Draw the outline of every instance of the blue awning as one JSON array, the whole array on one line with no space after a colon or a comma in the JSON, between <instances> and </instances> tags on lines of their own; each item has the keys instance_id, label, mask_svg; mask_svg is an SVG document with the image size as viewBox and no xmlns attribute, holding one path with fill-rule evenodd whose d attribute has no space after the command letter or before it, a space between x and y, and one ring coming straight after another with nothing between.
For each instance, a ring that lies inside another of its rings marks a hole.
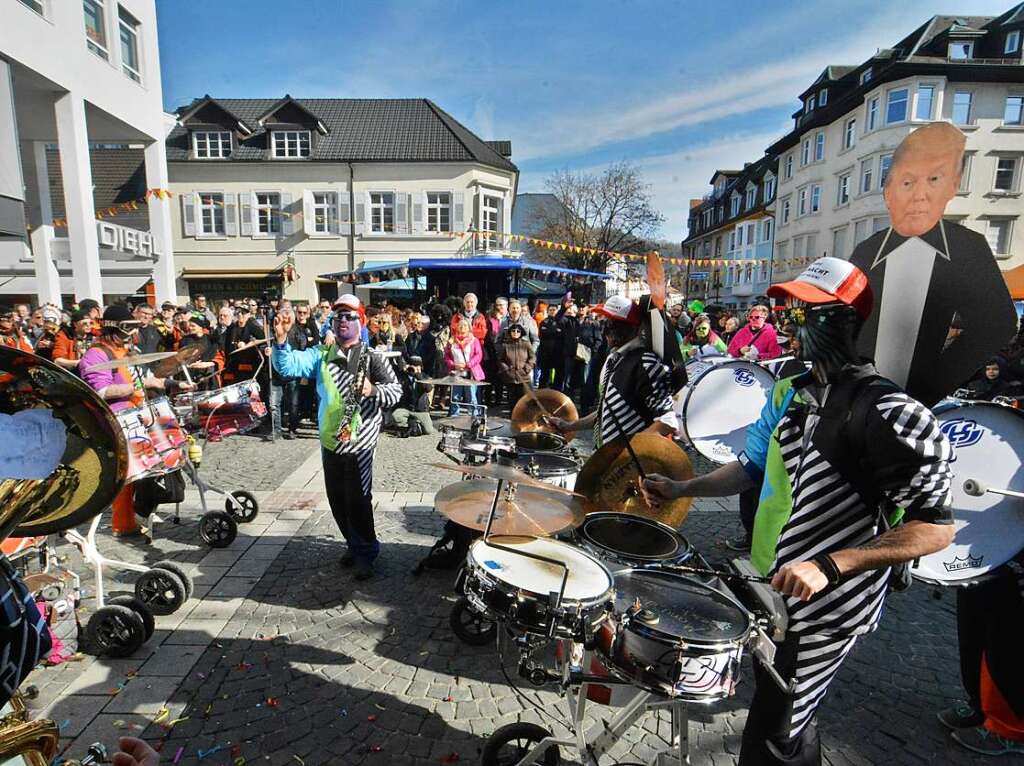
<instances>
[{"instance_id":1,"label":"blue awning","mask_svg":"<svg viewBox=\"0 0 1024 766\"><path fill-rule=\"evenodd\" d=\"M517 270L521 268L521 263L518 259L508 258L472 257L468 258L434 258L410 259L407 266L411 269L430 270L455 269L479 269L502 270Z\"/></svg>"},{"instance_id":2,"label":"blue awning","mask_svg":"<svg viewBox=\"0 0 1024 766\"><path fill-rule=\"evenodd\" d=\"M612 277L605 273L588 271L569 268L545 263L527 262L521 262L521 268L534 270L567 274L577 276L586 276L597 277L607 279Z\"/></svg>"},{"instance_id":3,"label":"blue awning","mask_svg":"<svg viewBox=\"0 0 1024 766\"><path fill-rule=\"evenodd\" d=\"M361 286L371 290L380 290L403 291L426 290L426 277L408 277L403 279L395 279L382 282L369 283Z\"/></svg>"},{"instance_id":4,"label":"blue awning","mask_svg":"<svg viewBox=\"0 0 1024 766\"><path fill-rule=\"evenodd\" d=\"M345 281L345 277L358 276L392 270L406 268L408 264L405 260L396 262L386 262L382 263L374 262L365 263L354 270L335 272L319 275L319 278L337 281Z\"/></svg>"}]
</instances>

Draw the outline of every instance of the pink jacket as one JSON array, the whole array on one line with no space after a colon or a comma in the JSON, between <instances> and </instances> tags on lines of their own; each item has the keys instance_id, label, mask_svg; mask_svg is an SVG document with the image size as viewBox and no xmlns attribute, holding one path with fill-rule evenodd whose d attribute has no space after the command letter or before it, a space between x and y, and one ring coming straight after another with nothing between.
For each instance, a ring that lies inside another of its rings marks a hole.
<instances>
[{"instance_id":1,"label":"pink jacket","mask_svg":"<svg viewBox=\"0 0 1024 766\"><path fill-rule=\"evenodd\" d=\"M465 365L468 369L472 378L477 381L484 381L484 372L481 365L483 354L481 344L476 337L470 336L469 341L461 345L453 338L445 348L444 358L449 373L455 372L455 366L457 362Z\"/></svg>"},{"instance_id":2,"label":"pink jacket","mask_svg":"<svg viewBox=\"0 0 1024 766\"><path fill-rule=\"evenodd\" d=\"M766 322L761 331L755 339L749 325L746 325L737 332L730 343L728 349L729 355L737 358L742 356L740 349L751 344L758 350L758 360L774 359L782 355L782 350L778 343L775 327Z\"/></svg>"}]
</instances>

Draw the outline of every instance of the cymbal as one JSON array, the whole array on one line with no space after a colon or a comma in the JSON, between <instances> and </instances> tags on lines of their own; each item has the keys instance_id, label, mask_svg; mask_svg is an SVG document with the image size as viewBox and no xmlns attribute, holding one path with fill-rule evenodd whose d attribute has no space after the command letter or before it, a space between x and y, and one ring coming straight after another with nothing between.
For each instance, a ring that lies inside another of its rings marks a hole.
<instances>
[{"instance_id":1,"label":"cymbal","mask_svg":"<svg viewBox=\"0 0 1024 766\"><path fill-rule=\"evenodd\" d=\"M541 389L528 393L518 400L511 414L513 433L539 431L559 434L568 440L572 439L572 433L560 431L544 422L543 417L548 416L575 422L579 417L576 406L568 396L553 389Z\"/></svg>"},{"instance_id":2,"label":"cymbal","mask_svg":"<svg viewBox=\"0 0 1024 766\"><path fill-rule=\"evenodd\" d=\"M459 386L469 387L488 386L491 385L484 381L477 381L471 378L462 377L454 375L450 375L440 378L421 380L420 383L436 385Z\"/></svg>"},{"instance_id":3,"label":"cymbal","mask_svg":"<svg viewBox=\"0 0 1024 766\"><path fill-rule=\"evenodd\" d=\"M269 343L271 339L269 338L257 339L249 342L241 346L230 352L230 354L233 354L242 352L263 344Z\"/></svg>"},{"instance_id":4,"label":"cymbal","mask_svg":"<svg viewBox=\"0 0 1024 766\"><path fill-rule=\"evenodd\" d=\"M458 430L464 430L468 431L472 426L473 422L476 418L469 415L459 415L442 419L437 422L437 425L449 427ZM489 417L486 421L486 431L491 432L506 428L512 424L510 420L498 417Z\"/></svg>"},{"instance_id":5,"label":"cymbal","mask_svg":"<svg viewBox=\"0 0 1024 766\"><path fill-rule=\"evenodd\" d=\"M168 358L160 362L154 367L152 371L155 376L162 378L169 377L177 373L179 369L195 361L201 356L202 350L198 345L191 345L183 348L174 354L174 358Z\"/></svg>"},{"instance_id":6,"label":"cymbal","mask_svg":"<svg viewBox=\"0 0 1024 766\"><path fill-rule=\"evenodd\" d=\"M123 367L139 366L166 359L176 356L176 352L152 352L154 353L130 355L106 361L91 366L90 369L98 371L115 369Z\"/></svg>"},{"instance_id":7,"label":"cymbal","mask_svg":"<svg viewBox=\"0 0 1024 766\"><path fill-rule=\"evenodd\" d=\"M639 474L622 440L617 439L594 452L583 466L576 480L576 491L586 496L585 506L588 513L599 511L614 511L630 513L652 519L676 528L686 519L693 498L678 498L654 510L647 504L639 490ZM646 474L657 473L675 480L691 479L695 473L684 450L669 439L658 435L641 433L631 437L630 442Z\"/></svg>"},{"instance_id":8,"label":"cymbal","mask_svg":"<svg viewBox=\"0 0 1024 766\"><path fill-rule=\"evenodd\" d=\"M544 482L529 475L515 467L498 463L489 463L478 465L465 465L449 463L431 463L433 467L454 471L469 475L499 480L519 485L523 485L558 494L573 496L573 491Z\"/></svg>"},{"instance_id":9,"label":"cymbal","mask_svg":"<svg viewBox=\"0 0 1024 766\"><path fill-rule=\"evenodd\" d=\"M577 498L557 495L529 486L520 485L512 489L503 489L496 510L491 532L496 535L516 535L545 536L579 526L585 518L583 505ZM440 513L459 525L472 529L483 531L497 490L497 482L486 478L456 482L441 489L435 496L435 507Z\"/></svg>"}]
</instances>

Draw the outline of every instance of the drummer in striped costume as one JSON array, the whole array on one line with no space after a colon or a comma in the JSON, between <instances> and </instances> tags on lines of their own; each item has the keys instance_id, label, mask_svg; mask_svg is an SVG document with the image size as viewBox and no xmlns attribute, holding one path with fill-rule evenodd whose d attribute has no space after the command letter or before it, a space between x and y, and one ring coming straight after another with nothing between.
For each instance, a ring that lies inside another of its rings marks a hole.
<instances>
[{"instance_id":1,"label":"drummer in striped costume","mask_svg":"<svg viewBox=\"0 0 1024 766\"><path fill-rule=\"evenodd\" d=\"M592 414L573 422L552 418L552 424L565 432L593 429L595 444L598 448L623 435L630 436L643 431L667 436L675 434L678 429L678 421L673 405L672 390L669 370L656 353L651 350L640 332L642 318L640 307L625 296L615 295L594 309L593 313L605 316L604 335L610 351L599 378L599 405Z\"/></svg>"},{"instance_id":2,"label":"drummer in striped costume","mask_svg":"<svg viewBox=\"0 0 1024 766\"><path fill-rule=\"evenodd\" d=\"M832 680L859 636L875 630L895 566L946 547L954 536L949 505L951 447L932 413L856 356L856 337L873 304L865 274L847 261L821 257L793 282L773 286L768 294L788 301L796 324L796 352L813 366L810 372L776 382L758 422L748 430L746 447L739 460L697 479L677 483L651 475L643 488L651 503L678 496L721 496L762 485L754 527L751 561L784 596L789 621L785 639L778 644L774 667L791 686L783 692L755 661L756 690L744 732L740 766L767 764L821 764L815 714ZM901 524L890 528L901 512Z\"/></svg>"},{"instance_id":3,"label":"drummer in striped costume","mask_svg":"<svg viewBox=\"0 0 1024 766\"><path fill-rule=\"evenodd\" d=\"M403 392L392 367L384 357L371 354L361 339L363 308L356 296L342 295L334 305L333 333L338 343L312 347L302 351L291 349L287 341L294 315L283 311L275 317L272 362L279 375L292 378L316 378L320 404L318 416L326 490L332 513L348 545L348 550L341 560L343 566L356 566L356 579L367 579L372 576L372 564L379 552L372 511L372 463L383 418L383 410L396 406Z\"/></svg>"}]
</instances>

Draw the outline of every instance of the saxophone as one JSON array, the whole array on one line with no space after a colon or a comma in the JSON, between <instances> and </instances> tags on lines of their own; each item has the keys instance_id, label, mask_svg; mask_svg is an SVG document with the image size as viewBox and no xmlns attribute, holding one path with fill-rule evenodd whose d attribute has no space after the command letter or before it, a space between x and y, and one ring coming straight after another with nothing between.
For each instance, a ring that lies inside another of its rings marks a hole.
<instances>
[{"instance_id":1,"label":"saxophone","mask_svg":"<svg viewBox=\"0 0 1024 766\"><path fill-rule=\"evenodd\" d=\"M360 345L360 355L350 388L349 393L345 400L340 426L336 439L340 442L349 442L356 434L361 423L360 404L363 397L362 391L369 367L369 362L371 355L368 346Z\"/></svg>"}]
</instances>

